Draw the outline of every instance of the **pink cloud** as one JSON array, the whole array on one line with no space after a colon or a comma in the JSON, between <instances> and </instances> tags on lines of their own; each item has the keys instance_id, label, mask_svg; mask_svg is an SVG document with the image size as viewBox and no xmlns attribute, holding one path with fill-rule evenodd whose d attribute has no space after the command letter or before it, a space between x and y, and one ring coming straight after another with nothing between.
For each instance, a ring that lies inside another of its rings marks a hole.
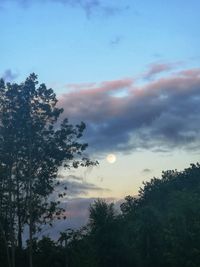
<instances>
[{"instance_id":1,"label":"pink cloud","mask_svg":"<svg viewBox=\"0 0 200 267\"><path fill-rule=\"evenodd\" d=\"M200 69L190 69L174 73L164 78L159 78L144 85L137 85L133 79L127 78L103 82L93 87L68 93L60 96L59 105L64 107L65 111L64 115L77 122L83 120L87 125L87 135L88 141L94 149L101 150L112 149L119 150L134 149L138 147L172 146L188 146L197 141L200 136L200 129L199 125L200 117ZM117 92L126 88L127 94L118 97L112 92Z\"/></svg>"},{"instance_id":2,"label":"pink cloud","mask_svg":"<svg viewBox=\"0 0 200 267\"><path fill-rule=\"evenodd\" d=\"M96 83L78 83L80 84L74 83L70 83L72 84L67 84L64 86L66 89L70 89L74 90L78 91L76 90L81 90L89 88L92 88L96 86Z\"/></svg>"},{"instance_id":3,"label":"pink cloud","mask_svg":"<svg viewBox=\"0 0 200 267\"><path fill-rule=\"evenodd\" d=\"M145 79L150 79L157 75L158 74L165 72L171 71L172 70L181 65L182 65L182 62L176 62L174 63L155 63L151 64L148 66L148 70L146 72L143 76Z\"/></svg>"}]
</instances>

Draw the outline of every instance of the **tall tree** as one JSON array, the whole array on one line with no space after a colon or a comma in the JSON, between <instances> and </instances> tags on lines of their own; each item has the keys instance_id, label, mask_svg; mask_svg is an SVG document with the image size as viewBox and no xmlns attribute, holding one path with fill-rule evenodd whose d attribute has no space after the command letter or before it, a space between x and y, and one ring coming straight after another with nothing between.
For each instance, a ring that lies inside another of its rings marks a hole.
<instances>
[{"instance_id":1,"label":"tall tree","mask_svg":"<svg viewBox=\"0 0 200 267\"><path fill-rule=\"evenodd\" d=\"M119 259L117 253L119 243L118 242L118 226L116 218L116 215L113 203L107 203L106 201L99 199L93 203L90 207L89 212L89 221L90 237L91 237L90 241L94 249L94 253L96 257L97 266L107 267L112 266L119 266Z\"/></svg>"},{"instance_id":2,"label":"tall tree","mask_svg":"<svg viewBox=\"0 0 200 267\"><path fill-rule=\"evenodd\" d=\"M85 123L74 126L68 123L66 118L61 121L60 117L64 109L56 108L57 101L56 96L52 89L48 89L44 84L38 85L37 76L32 73L21 85L1 82L1 103L0 118L1 122L0 135L2 142L0 149L0 164L7 167L8 193L10 233L10 240L13 250L13 267L14 267L14 257L15 237L16 225L18 228L18 245L21 246L21 237L24 225L28 223L29 229L29 249L30 253L29 258L30 267L33 267L32 252L32 245L33 235L37 229L39 223L53 219L56 212L57 216L61 211L58 207L58 202L49 201L49 196L54 190L57 175L59 167L63 166L67 168L92 165L90 164L97 164L82 155L88 144L77 142L82 135L85 128Z\"/></svg>"}]
</instances>

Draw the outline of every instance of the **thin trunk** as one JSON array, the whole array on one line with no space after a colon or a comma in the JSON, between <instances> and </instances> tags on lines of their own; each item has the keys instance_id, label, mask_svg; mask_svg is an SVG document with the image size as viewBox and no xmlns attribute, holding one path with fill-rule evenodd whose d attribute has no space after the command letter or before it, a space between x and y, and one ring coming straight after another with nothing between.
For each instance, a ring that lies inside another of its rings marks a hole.
<instances>
[{"instance_id":1,"label":"thin trunk","mask_svg":"<svg viewBox=\"0 0 200 267\"><path fill-rule=\"evenodd\" d=\"M10 225L9 229L10 233L11 251L11 259L12 267L15 267L15 245L14 228L14 218L13 213L14 215L13 207L12 190L12 166L10 167L9 176L9 215Z\"/></svg>"},{"instance_id":2,"label":"thin trunk","mask_svg":"<svg viewBox=\"0 0 200 267\"><path fill-rule=\"evenodd\" d=\"M22 230L21 215L20 197L20 188L19 184L18 173L17 174L17 208L18 224L18 233L17 237L18 241L18 246L21 251L22 249Z\"/></svg>"},{"instance_id":3,"label":"thin trunk","mask_svg":"<svg viewBox=\"0 0 200 267\"><path fill-rule=\"evenodd\" d=\"M2 234L3 239L5 244L6 252L7 259L8 265L8 267L11 267L11 261L9 252L9 248L8 243L6 238L5 233L3 229L3 227L0 221L0 231Z\"/></svg>"},{"instance_id":4,"label":"thin trunk","mask_svg":"<svg viewBox=\"0 0 200 267\"><path fill-rule=\"evenodd\" d=\"M18 246L21 251L22 249L22 229L21 222L21 218L22 217L18 216Z\"/></svg>"},{"instance_id":5,"label":"thin trunk","mask_svg":"<svg viewBox=\"0 0 200 267\"><path fill-rule=\"evenodd\" d=\"M30 138L29 145L29 267L33 267L33 222L32 205L32 169L31 152L31 140Z\"/></svg>"},{"instance_id":6,"label":"thin trunk","mask_svg":"<svg viewBox=\"0 0 200 267\"><path fill-rule=\"evenodd\" d=\"M68 267L68 256L67 243L67 239L65 239L65 257L66 267Z\"/></svg>"},{"instance_id":7,"label":"thin trunk","mask_svg":"<svg viewBox=\"0 0 200 267\"><path fill-rule=\"evenodd\" d=\"M33 267L33 257L32 259L33 251L33 245L32 247L33 239L33 225L32 210L32 184L30 180L30 193L29 208L29 214L30 218L29 227L29 243L30 241L29 246L29 267Z\"/></svg>"},{"instance_id":8,"label":"thin trunk","mask_svg":"<svg viewBox=\"0 0 200 267\"><path fill-rule=\"evenodd\" d=\"M12 267L15 267L15 245L13 236L13 232L12 231L11 240L11 253Z\"/></svg>"}]
</instances>

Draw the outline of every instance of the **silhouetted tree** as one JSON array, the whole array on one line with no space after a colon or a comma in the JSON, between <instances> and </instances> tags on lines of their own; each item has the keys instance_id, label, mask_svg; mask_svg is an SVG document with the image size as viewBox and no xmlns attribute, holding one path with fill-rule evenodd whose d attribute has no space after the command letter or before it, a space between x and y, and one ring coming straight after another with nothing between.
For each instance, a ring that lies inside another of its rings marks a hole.
<instances>
[{"instance_id":1,"label":"silhouetted tree","mask_svg":"<svg viewBox=\"0 0 200 267\"><path fill-rule=\"evenodd\" d=\"M30 267L32 267L32 243L33 235L37 229L37 224L46 222L53 219L55 215L58 216L62 210L58 206L58 202L50 201L48 197L54 190L58 169L61 165L67 168L76 168L80 166L88 166L96 163L81 155L88 145L77 142L86 127L84 123L74 126L68 123L67 119L57 121L64 110L56 107L57 101L56 96L52 89L47 89L44 84L38 85L37 76L32 73L23 84L5 84L1 79L0 88L1 100L0 119L0 137L1 141L0 148L0 166L5 169L5 177L1 181L2 194L1 199L7 198L7 202L8 211L4 212L4 219L8 221L9 227L8 236L11 243L12 251L12 267L15 267L15 259L14 255L16 226L18 226L18 244L21 248L21 235L25 224L29 224L29 235Z\"/></svg>"},{"instance_id":2,"label":"silhouetted tree","mask_svg":"<svg viewBox=\"0 0 200 267\"><path fill-rule=\"evenodd\" d=\"M90 206L89 213L89 227L90 231L91 243L94 248L94 252L96 256L97 266L101 266L105 267L110 266L119 266L117 251L118 247L118 231L119 231L117 222L116 217L116 213L114 209L114 203L106 203L106 201L98 199L100 200L95 201L93 205Z\"/></svg>"}]
</instances>

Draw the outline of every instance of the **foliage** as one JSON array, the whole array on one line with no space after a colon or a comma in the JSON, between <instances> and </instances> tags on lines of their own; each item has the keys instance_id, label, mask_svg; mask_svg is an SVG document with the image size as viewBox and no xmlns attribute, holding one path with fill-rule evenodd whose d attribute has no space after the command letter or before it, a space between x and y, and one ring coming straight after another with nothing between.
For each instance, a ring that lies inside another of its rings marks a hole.
<instances>
[{"instance_id":1,"label":"foliage","mask_svg":"<svg viewBox=\"0 0 200 267\"><path fill-rule=\"evenodd\" d=\"M56 96L52 89L49 89L43 84L38 85L37 76L32 73L23 83L19 84L6 83L0 79L0 175L0 222L2 230L2 235L6 238L6 247L11 247L12 255L10 265L15 266L15 251L16 247L22 248L22 235L25 225L29 226L30 267L32 267L32 248L33 236L39 229L39 225L52 221L55 217L60 215L63 209L59 208L59 201L49 201L49 197L55 190L57 174L60 167L71 168L75 168L97 164L83 155L84 150L87 148L87 144L78 141L82 136L85 126L83 122L74 126L70 124L66 118L60 119L63 109L56 107L57 101Z\"/></svg>"},{"instance_id":2,"label":"foliage","mask_svg":"<svg viewBox=\"0 0 200 267\"><path fill-rule=\"evenodd\" d=\"M163 172L161 179L156 178L144 183L143 188L140 189L138 197L133 197L129 196L125 198L125 202L121 204L121 213L116 213L113 205L102 200L96 201L90 208L89 222L85 231L85 235L77 232L78 236L75 241L72 238L68 245L68 248L72 257L70 266L115 266L119 267L123 266L150 267L189 267L198 266L200 261L200 196L199 192L200 188L200 164L193 165L181 172L176 171L169 171ZM79 262L76 261L78 256Z\"/></svg>"}]
</instances>

